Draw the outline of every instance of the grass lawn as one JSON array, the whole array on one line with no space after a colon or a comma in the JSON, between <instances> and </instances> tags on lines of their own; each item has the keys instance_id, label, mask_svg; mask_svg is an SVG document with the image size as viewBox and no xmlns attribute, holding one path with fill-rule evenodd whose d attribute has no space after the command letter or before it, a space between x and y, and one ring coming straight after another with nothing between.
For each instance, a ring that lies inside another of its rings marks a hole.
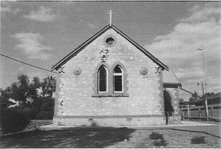
<instances>
[{"instance_id":1,"label":"grass lawn","mask_svg":"<svg viewBox=\"0 0 221 149\"><path fill-rule=\"evenodd\" d=\"M208 148L221 147L220 145L221 139L218 137L203 133L199 132L182 131L178 130L166 129L139 129L139 130L123 128L96 128L92 129L82 128L68 128L68 129L48 131L37 130L33 131L20 133L12 135L0 137L0 147L8 148L12 147L14 148L18 147L20 148L27 147L31 148L36 147L40 148L45 147L81 148L101 148L105 147L112 148L127 148L132 147L136 148L159 147L161 146L160 140L154 140L150 139L150 134L154 132L155 133L163 134L164 142L163 146L166 147L203 148ZM191 143L191 139L198 137L204 141L199 141L199 144L195 144Z\"/></svg>"}]
</instances>

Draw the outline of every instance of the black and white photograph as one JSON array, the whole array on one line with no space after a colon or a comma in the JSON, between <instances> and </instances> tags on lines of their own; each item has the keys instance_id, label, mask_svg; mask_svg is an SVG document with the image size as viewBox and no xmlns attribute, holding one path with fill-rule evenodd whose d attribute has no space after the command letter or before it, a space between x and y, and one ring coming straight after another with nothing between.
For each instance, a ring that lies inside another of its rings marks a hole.
<instances>
[{"instance_id":1,"label":"black and white photograph","mask_svg":"<svg viewBox=\"0 0 221 149\"><path fill-rule=\"evenodd\" d=\"M162 0L158 1L144 0L137 1L133 0L17 0L1 0L0 31L0 142L0 148L221 148L221 51L221 1L191 1L187 0L179 1Z\"/></svg>"}]
</instances>

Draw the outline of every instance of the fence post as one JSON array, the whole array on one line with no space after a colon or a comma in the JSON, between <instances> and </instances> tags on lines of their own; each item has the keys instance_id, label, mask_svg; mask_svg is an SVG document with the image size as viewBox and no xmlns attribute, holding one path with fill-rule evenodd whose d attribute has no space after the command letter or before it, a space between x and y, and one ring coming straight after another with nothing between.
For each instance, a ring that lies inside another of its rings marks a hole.
<instances>
[{"instance_id":1,"label":"fence post","mask_svg":"<svg viewBox=\"0 0 221 149\"><path fill-rule=\"evenodd\" d=\"M189 121L190 113L189 104L187 104L187 111L188 119Z\"/></svg>"},{"instance_id":2,"label":"fence post","mask_svg":"<svg viewBox=\"0 0 221 149\"><path fill-rule=\"evenodd\" d=\"M206 116L207 122L209 119L208 116L209 118L208 105L207 100L205 98L205 106Z\"/></svg>"},{"instance_id":3,"label":"fence post","mask_svg":"<svg viewBox=\"0 0 221 149\"><path fill-rule=\"evenodd\" d=\"M201 119L202 116L201 109L199 107L198 112L198 114Z\"/></svg>"},{"instance_id":4,"label":"fence post","mask_svg":"<svg viewBox=\"0 0 221 149\"><path fill-rule=\"evenodd\" d=\"M212 117L214 117L214 110L212 105L211 104L211 109Z\"/></svg>"}]
</instances>

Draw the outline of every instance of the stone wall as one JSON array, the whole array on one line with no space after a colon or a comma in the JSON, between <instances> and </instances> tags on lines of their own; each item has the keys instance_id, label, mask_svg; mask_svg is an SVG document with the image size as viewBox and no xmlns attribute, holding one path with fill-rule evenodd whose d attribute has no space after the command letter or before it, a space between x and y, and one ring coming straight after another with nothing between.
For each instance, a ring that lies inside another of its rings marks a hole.
<instances>
[{"instance_id":1,"label":"stone wall","mask_svg":"<svg viewBox=\"0 0 221 149\"><path fill-rule=\"evenodd\" d=\"M95 124L105 126L139 126L165 124L164 111L164 105L162 85L162 80L161 69L157 72L158 65L150 59L134 46L112 29L110 29L96 39L79 53L65 64L63 66L64 73L58 74L57 85L54 122L55 125L71 125L76 126L91 125ZM96 81L97 67L102 63L101 56L101 50L107 50L108 52L105 61L111 72L113 65L119 62L125 67L127 75L126 85L128 97L93 97L96 91L95 85ZM111 47L106 46L104 43L104 38L110 35L113 36L116 41L115 45ZM147 75L140 75L140 69L145 66L148 70ZM82 71L80 75L74 75L73 70L79 67Z\"/></svg>"}]
</instances>

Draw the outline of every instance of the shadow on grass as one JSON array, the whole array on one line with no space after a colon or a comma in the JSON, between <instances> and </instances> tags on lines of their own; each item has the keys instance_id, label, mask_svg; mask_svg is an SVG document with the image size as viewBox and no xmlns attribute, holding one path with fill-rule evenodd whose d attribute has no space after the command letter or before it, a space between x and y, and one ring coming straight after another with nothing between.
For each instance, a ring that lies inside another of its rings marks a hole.
<instances>
[{"instance_id":1,"label":"shadow on grass","mask_svg":"<svg viewBox=\"0 0 221 149\"><path fill-rule=\"evenodd\" d=\"M35 131L25 132L8 136L4 136L0 137L0 141L1 143L0 147L30 147L28 148L36 147L40 148L45 147L55 147L88 148L99 148L106 147L125 140L125 139L129 140L130 136L130 134L135 131L133 129L123 128L113 128L109 127L107 128L102 127L98 128L68 128L60 130L46 131Z\"/></svg>"}]
</instances>

